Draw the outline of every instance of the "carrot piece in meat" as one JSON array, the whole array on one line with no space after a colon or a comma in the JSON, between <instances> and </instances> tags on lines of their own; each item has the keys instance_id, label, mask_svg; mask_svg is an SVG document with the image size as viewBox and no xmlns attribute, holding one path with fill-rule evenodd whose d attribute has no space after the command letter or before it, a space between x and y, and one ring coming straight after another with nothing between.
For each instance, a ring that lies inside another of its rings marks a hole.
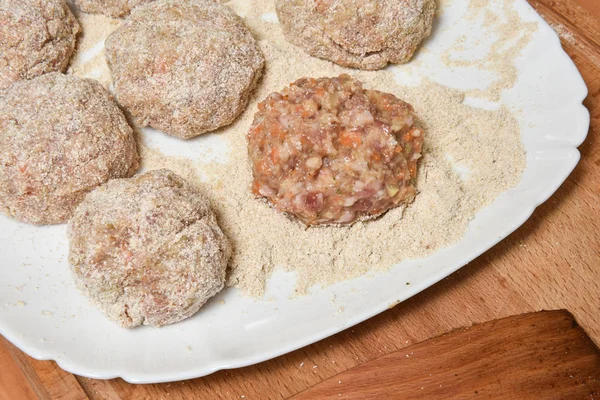
<instances>
[{"instance_id":1,"label":"carrot piece in meat","mask_svg":"<svg viewBox=\"0 0 600 400\"><path fill-rule=\"evenodd\" d=\"M280 153L278 148L277 147L273 147L271 150L270 155L271 161L275 164L279 163L280 159Z\"/></svg>"},{"instance_id":2,"label":"carrot piece in meat","mask_svg":"<svg viewBox=\"0 0 600 400\"><path fill-rule=\"evenodd\" d=\"M350 131L343 131L340 135L339 141L341 145L348 147L355 147L361 144L362 142L361 138L354 132Z\"/></svg>"},{"instance_id":3,"label":"carrot piece in meat","mask_svg":"<svg viewBox=\"0 0 600 400\"><path fill-rule=\"evenodd\" d=\"M252 184L252 188L251 189L253 194L258 195L260 194L260 185L258 181L254 180Z\"/></svg>"}]
</instances>

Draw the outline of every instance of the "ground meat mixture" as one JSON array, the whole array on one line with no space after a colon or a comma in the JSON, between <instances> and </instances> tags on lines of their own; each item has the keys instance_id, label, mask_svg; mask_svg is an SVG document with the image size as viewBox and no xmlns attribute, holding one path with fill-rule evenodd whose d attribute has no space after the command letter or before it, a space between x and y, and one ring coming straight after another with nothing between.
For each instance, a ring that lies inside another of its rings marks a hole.
<instances>
[{"instance_id":1,"label":"ground meat mixture","mask_svg":"<svg viewBox=\"0 0 600 400\"><path fill-rule=\"evenodd\" d=\"M277 13L287 39L292 43L303 48L311 55L332 61L343 66L371 70L383 68L389 63L403 63L409 61L423 39L430 35L436 6L435 0L276 0Z\"/></svg>"},{"instance_id":2,"label":"ground meat mixture","mask_svg":"<svg viewBox=\"0 0 600 400\"><path fill-rule=\"evenodd\" d=\"M223 288L227 264L231 253L230 244L219 227L206 199L181 178L168 170L156 170L128 179L112 180L90 193L77 209L68 226L69 258L78 287L111 319L128 328L143 324L157 326L178 322L195 314L204 303Z\"/></svg>"},{"instance_id":3,"label":"ground meat mixture","mask_svg":"<svg viewBox=\"0 0 600 400\"><path fill-rule=\"evenodd\" d=\"M65 222L90 190L110 179L129 176L137 170L139 163L136 142L131 128L112 96L96 81L82 79L54 72L26 81L18 81L10 87L0 102L0 211L18 220L36 224L49 224Z\"/></svg>"},{"instance_id":4,"label":"ground meat mixture","mask_svg":"<svg viewBox=\"0 0 600 400\"><path fill-rule=\"evenodd\" d=\"M133 8L141 4L150 2L154 0L74 0L74 2L83 12L97 14L102 14L110 16L114 18L120 18L129 14Z\"/></svg>"},{"instance_id":5,"label":"ground meat mixture","mask_svg":"<svg viewBox=\"0 0 600 400\"><path fill-rule=\"evenodd\" d=\"M254 178L252 192L269 200L278 211L294 215L307 225L326 224L348 224L360 219L372 218L401 203L411 201L415 195L414 181L423 141L423 131L414 126L415 117L411 106L388 93L363 89L362 84L346 74L336 78L300 79L279 93L273 93L260 103L248 136L249 153Z\"/></svg>"},{"instance_id":6,"label":"ground meat mixture","mask_svg":"<svg viewBox=\"0 0 600 400\"><path fill-rule=\"evenodd\" d=\"M31 79L44 73L56 71L65 71L68 66L76 44L76 36L81 29L64 0L0 0L0 92L10 86L13 82L24 79Z\"/></svg>"},{"instance_id":7,"label":"ground meat mixture","mask_svg":"<svg viewBox=\"0 0 600 400\"><path fill-rule=\"evenodd\" d=\"M131 112L137 123L143 126L150 126L176 137L187 139L232 123L245 108L251 92L261 75L264 60L255 40L240 18L229 8L212 0L158 0L136 7L123 25L109 36L106 42L107 59L115 84L115 90L120 103Z\"/></svg>"}]
</instances>

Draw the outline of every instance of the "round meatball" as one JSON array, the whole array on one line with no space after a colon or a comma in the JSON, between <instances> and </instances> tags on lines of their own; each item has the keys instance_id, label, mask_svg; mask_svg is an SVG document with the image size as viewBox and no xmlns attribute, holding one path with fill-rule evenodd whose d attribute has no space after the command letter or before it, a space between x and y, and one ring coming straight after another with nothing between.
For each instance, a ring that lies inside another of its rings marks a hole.
<instances>
[{"instance_id":1,"label":"round meatball","mask_svg":"<svg viewBox=\"0 0 600 400\"><path fill-rule=\"evenodd\" d=\"M211 0L158 0L135 8L126 22L108 37L106 44L108 62L115 84L115 90L120 103L131 112L137 123L155 128L175 137L187 139L229 124L245 109L251 92L261 75L263 64L263 57L254 38L237 15L226 6Z\"/></svg>"},{"instance_id":2,"label":"round meatball","mask_svg":"<svg viewBox=\"0 0 600 400\"><path fill-rule=\"evenodd\" d=\"M292 43L304 49L311 55L332 61L343 66L371 70L383 68L389 63L404 63L409 61L423 39L430 35L436 6L435 0L276 0L277 13L287 39Z\"/></svg>"},{"instance_id":3,"label":"round meatball","mask_svg":"<svg viewBox=\"0 0 600 400\"><path fill-rule=\"evenodd\" d=\"M129 14L133 8L141 4L149 2L154 0L74 0L75 4L84 12L89 13L102 14L110 16L114 18L120 18Z\"/></svg>"},{"instance_id":4,"label":"round meatball","mask_svg":"<svg viewBox=\"0 0 600 400\"><path fill-rule=\"evenodd\" d=\"M143 324L157 326L178 322L195 314L204 303L224 287L226 268L231 252L231 248L205 198L180 177L168 170L156 170L128 179L112 180L90 193L77 209L68 226L69 258L78 287L111 319L128 328Z\"/></svg>"},{"instance_id":5,"label":"round meatball","mask_svg":"<svg viewBox=\"0 0 600 400\"><path fill-rule=\"evenodd\" d=\"M29 81L21 81L12 85L0 102L0 211L18 220L36 224L51 224L64 222L70 218L75 208L92 189L110 179L129 176L137 170L139 160L133 131L112 96L97 81L81 79L55 72L41 76Z\"/></svg>"},{"instance_id":6,"label":"round meatball","mask_svg":"<svg viewBox=\"0 0 600 400\"><path fill-rule=\"evenodd\" d=\"M423 131L414 126L415 117L411 106L391 94L363 89L362 84L346 74L336 78L300 79L279 93L273 93L260 103L248 136L249 152L254 179L252 189L256 195L264 197L279 211L292 214L307 225L328 224L348 224L357 220L373 218L402 203L412 201L415 195L414 183L423 140Z\"/></svg>"},{"instance_id":7,"label":"round meatball","mask_svg":"<svg viewBox=\"0 0 600 400\"><path fill-rule=\"evenodd\" d=\"M64 0L0 0L0 91L6 89L15 81L26 79L31 79L42 74L55 71L65 71L68 66L76 44L76 37L80 29L79 25L66 4Z\"/></svg>"}]
</instances>

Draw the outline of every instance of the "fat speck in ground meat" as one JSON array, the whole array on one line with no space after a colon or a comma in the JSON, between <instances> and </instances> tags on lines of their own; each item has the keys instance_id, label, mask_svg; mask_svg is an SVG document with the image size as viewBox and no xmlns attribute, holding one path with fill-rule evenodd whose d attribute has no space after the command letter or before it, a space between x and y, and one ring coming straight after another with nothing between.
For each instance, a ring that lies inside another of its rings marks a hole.
<instances>
[{"instance_id":1,"label":"fat speck in ground meat","mask_svg":"<svg viewBox=\"0 0 600 400\"><path fill-rule=\"evenodd\" d=\"M363 89L362 84L346 74L335 78L300 79L278 93L273 93L260 103L248 136L248 148L254 178L252 192L267 199L279 211L294 215L307 225L328 224L348 224L360 219L373 218L402 203L409 202L415 197L414 179L417 175L417 165L423 141L423 131L414 125L415 117L411 106L389 93Z\"/></svg>"}]
</instances>

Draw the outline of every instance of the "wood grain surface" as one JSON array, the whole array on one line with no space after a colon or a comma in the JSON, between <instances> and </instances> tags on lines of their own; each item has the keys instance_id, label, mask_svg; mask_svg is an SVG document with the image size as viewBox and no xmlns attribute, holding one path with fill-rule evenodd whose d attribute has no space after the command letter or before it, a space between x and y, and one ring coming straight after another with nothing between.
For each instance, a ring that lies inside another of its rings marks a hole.
<instances>
[{"instance_id":1,"label":"wood grain surface","mask_svg":"<svg viewBox=\"0 0 600 400\"><path fill-rule=\"evenodd\" d=\"M414 400L486 398L532 400L542 399L549 400L596 398L600 397L600 351L566 310L532 313L510 317L455 331L420 343L365 363L320 383L294 396L290 400L336 399L367 400L403 398Z\"/></svg>"},{"instance_id":2,"label":"wood grain surface","mask_svg":"<svg viewBox=\"0 0 600 400\"><path fill-rule=\"evenodd\" d=\"M131 385L121 380L102 381L76 377L59 369L54 362L32 360L6 342L0 353L0 384L10 381L13 385L0 389L0 398L17 399L37 396L41 398L92 399L274 399L288 398L333 376L368 361L459 327L517 314L545 309L568 309L596 344L600 343L600 146L598 136L600 123L600 0L529 0L533 7L560 33L563 45L578 67L590 89L585 104L592 114L592 126L587 141L579 148L583 158L573 173L552 198L538 208L530 219L518 230L495 247L448 278L405 302L357 326L317 343L284 356L247 368L218 372L208 377L176 383L155 385Z\"/></svg>"}]
</instances>

